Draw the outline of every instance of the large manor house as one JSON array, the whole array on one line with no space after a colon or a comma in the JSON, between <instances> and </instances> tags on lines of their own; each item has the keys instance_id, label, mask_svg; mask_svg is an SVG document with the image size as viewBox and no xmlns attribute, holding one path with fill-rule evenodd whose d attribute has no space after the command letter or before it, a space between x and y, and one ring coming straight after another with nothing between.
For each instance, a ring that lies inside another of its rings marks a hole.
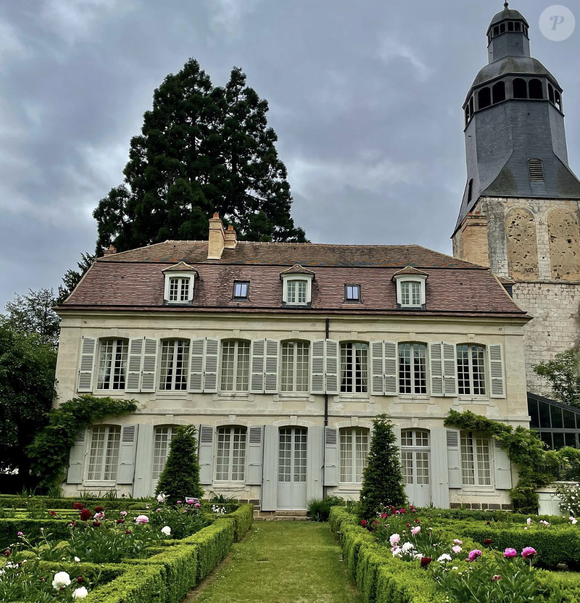
<instances>
[{"instance_id":1,"label":"large manor house","mask_svg":"<svg viewBox=\"0 0 580 603\"><path fill-rule=\"evenodd\" d=\"M508 492L517 478L505 451L487 434L444 427L449 410L470 411L515 426L533 426L550 447L577 443L580 420L572 410L545 398L550 392L534 373L532 366L576 345L579 331L580 274L579 181L568 165L562 86L540 62L530 56L529 26L524 16L506 5L487 30L489 62L477 75L464 102L467 182L454 232L451 224L454 258L416 245L347 245L243 242L214 214L206 241L169 241L117 254L113 247L97 260L58 312L62 320L57 375L60 401L87 394L137 400L136 413L93 425L72 447L65 494L114 490L120 495L139 497L153 495L176 427L193 424L198 430L201 481L206 492L255 502L264 511L305 509L309 500L331 494L357 500L370 442L373 417L384 412L395 425L407 493L412 503L440 507L509 508Z\"/></svg>"}]
</instances>

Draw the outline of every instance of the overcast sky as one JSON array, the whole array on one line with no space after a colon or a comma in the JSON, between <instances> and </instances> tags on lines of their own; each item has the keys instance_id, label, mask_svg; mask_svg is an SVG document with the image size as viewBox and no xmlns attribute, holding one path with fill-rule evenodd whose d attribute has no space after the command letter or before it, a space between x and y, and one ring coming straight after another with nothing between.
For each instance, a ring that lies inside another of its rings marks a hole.
<instances>
[{"instance_id":1,"label":"overcast sky","mask_svg":"<svg viewBox=\"0 0 580 603\"><path fill-rule=\"evenodd\" d=\"M491 17L503 7L501 0L357 0L40 0L0 0L0 311L15 292L58 286L65 270L75 266L81 252L95 250L96 228L91 212L110 188L121 183L131 137L140 131L144 111L150 108L153 91L168 73L179 71L189 56L197 59L216 85L225 85L232 66L239 66L247 73L248 84L270 103L269 122L278 134L280 156L287 166L294 198L293 216L312 242L393 244L416 243L447 253L465 182L462 102L476 73L487 62L485 33ZM550 0L519 0L510 6L522 11L531 25L532 53L553 72L563 87L571 168L580 173L580 6L571 0L556 0L577 12L578 28L565 42L550 42L539 32L538 19Z\"/></svg>"}]
</instances>

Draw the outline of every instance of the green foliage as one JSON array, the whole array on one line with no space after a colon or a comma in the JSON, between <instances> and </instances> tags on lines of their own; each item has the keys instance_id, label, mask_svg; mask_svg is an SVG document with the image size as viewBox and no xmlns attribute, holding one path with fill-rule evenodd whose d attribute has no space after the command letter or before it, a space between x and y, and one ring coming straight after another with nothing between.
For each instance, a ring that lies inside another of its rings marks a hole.
<instances>
[{"instance_id":1,"label":"green foliage","mask_svg":"<svg viewBox=\"0 0 580 603\"><path fill-rule=\"evenodd\" d=\"M541 362L533 367L535 372L546 379L552 387L552 395L562 403L577 407L580 407L580 353L578 349L574 348L570 350L556 354L552 360Z\"/></svg>"},{"instance_id":2,"label":"green foliage","mask_svg":"<svg viewBox=\"0 0 580 603\"><path fill-rule=\"evenodd\" d=\"M405 505L407 500L404 488L399 452L392 424L388 421L386 415L378 415L373 421L373 432L370 449L363 475L363 481L360 498L362 515L366 518L372 518L381 506L391 506L400 507Z\"/></svg>"},{"instance_id":3,"label":"green foliage","mask_svg":"<svg viewBox=\"0 0 580 603\"><path fill-rule=\"evenodd\" d=\"M196 430L194 426L184 426L177 429L175 434L170 443L170 450L165 467L160 476L157 485L156 494L163 493L168 499L170 503L175 505L179 501L185 501L187 497L201 498L204 493L199 481L199 465L197 455L197 441L195 437Z\"/></svg>"},{"instance_id":4,"label":"green foliage","mask_svg":"<svg viewBox=\"0 0 580 603\"><path fill-rule=\"evenodd\" d=\"M136 402L132 400L122 400L110 398L99 398L89 395L84 395L63 403L50 411L48 424L37 436L27 450L27 454L32 460L32 469L41 477L40 486L47 489L63 480L65 470L68 464L70 450L79 434L94 422L109 417L116 417L134 412L137 408Z\"/></svg>"},{"instance_id":5,"label":"green foliage","mask_svg":"<svg viewBox=\"0 0 580 603\"><path fill-rule=\"evenodd\" d=\"M97 256L112 243L121 251L170 239L179 240L206 239L208 229L208 218L214 210L237 229L239 239L265 241L304 241L304 231L296 228L290 215L291 198L286 169L276 152L277 135L267 124L268 103L246 84L246 77L240 69L234 67L226 87L213 87L209 77L200 67L197 61L190 59L178 73L168 75L154 94L152 110L145 112L141 134L132 138L128 162L124 170L125 182L102 199L94 213L98 226Z\"/></svg>"},{"instance_id":6,"label":"green foliage","mask_svg":"<svg viewBox=\"0 0 580 603\"><path fill-rule=\"evenodd\" d=\"M63 283L58 288L58 296L56 300L56 305L62 304L69 296L91 266L95 258L95 257L87 253L81 253L81 260L77 264L78 270L68 269L63 277Z\"/></svg>"},{"instance_id":7,"label":"green foliage","mask_svg":"<svg viewBox=\"0 0 580 603\"><path fill-rule=\"evenodd\" d=\"M208 522L201 509L192 505L184 504L176 507L171 505L163 505L154 512L149 514L150 525L158 531L166 526L170 527L172 539L182 539L197 532L208 524Z\"/></svg>"},{"instance_id":8,"label":"green foliage","mask_svg":"<svg viewBox=\"0 0 580 603\"><path fill-rule=\"evenodd\" d=\"M323 499L314 499L308 502L308 513L313 521L324 522L328 522L331 507L336 506L344 506L346 502L342 498L334 496L328 496Z\"/></svg>"},{"instance_id":9,"label":"green foliage","mask_svg":"<svg viewBox=\"0 0 580 603\"><path fill-rule=\"evenodd\" d=\"M221 519L232 521L234 524L234 537L236 542L240 541L245 535L251 527L253 523L253 505L249 504L243 504L236 510L220 518Z\"/></svg>"},{"instance_id":10,"label":"green foliage","mask_svg":"<svg viewBox=\"0 0 580 603\"><path fill-rule=\"evenodd\" d=\"M566 512L575 517L580 517L580 486L577 482L573 484L558 484L557 492L560 500L560 507L562 512Z\"/></svg>"},{"instance_id":11,"label":"green foliage","mask_svg":"<svg viewBox=\"0 0 580 603\"><path fill-rule=\"evenodd\" d=\"M17 541L17 533L21 531L31 538L36 539L40 538L42 533L41 528L52 534L55 539L66 539L69 534L69 520L40 519L24 518L21 517L17 518L0 518L0 550L4 550Z\"/></svg>"}]
</instances>

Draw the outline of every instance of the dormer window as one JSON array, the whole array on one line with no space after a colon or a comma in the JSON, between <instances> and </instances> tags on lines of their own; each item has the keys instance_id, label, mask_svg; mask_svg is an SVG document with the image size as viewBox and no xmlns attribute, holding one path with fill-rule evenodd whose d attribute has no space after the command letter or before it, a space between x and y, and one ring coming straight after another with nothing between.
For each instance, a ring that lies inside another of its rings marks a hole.
<instances>
[{"instance_id":1,"label":"dormer window","mask_svg":"<svg viewBox=\"0 0 580 603\"><path fill-rule=\"evenodd\" d=\"M314 276L313 272L299 265L296 265L280 274L283 284L283 305L288 306L310 306L312 295L312 283Z\"/></svg>"},{"instance_id":2,"label":"dormer window","mask_svg":"<svg viewBox=\"0 0 580 603\"><path fill-rule=\"evenodd\" d=\"M168 301L171 303L184 303L189 301L190 285L191 278L187 277L169 277L169 296Z\"/></svg>"},{"instance_id":3,"label":"dormer window","mask_svg":"<svg viewBox=\"0 0 580 603\"><path fill-rule=\"evenodd\" d=\"M396 284L397 306L400 309L425 309L426 299L426 281L428 277L427 273L411 266L407 266L393 275L393 279Z\"/></svg>"},{"instance_id":4,"label":"dormer window","mask_svg":"<svg viewBox=\"0 0 580 603\"><path fill-rule=\"evenodd\" d=\"M400 282L401 296L401 300L400 302L401 306L409 306L414 307L421 306L421 288L422 283L414 281L405 280Z\"/></svg>"},{"instance_id":5,"label":"dormer window","mask_svg":"<svg viewBox=\"0 0 580 603\"><path fill-rule=\"evenodd\" d=\"M198 274L195 269L184 262L179 263L164 270L165 283L164 292L164 303L167 305L191 305L193 298L195 279Z\"/></svg>"}]
</instances>

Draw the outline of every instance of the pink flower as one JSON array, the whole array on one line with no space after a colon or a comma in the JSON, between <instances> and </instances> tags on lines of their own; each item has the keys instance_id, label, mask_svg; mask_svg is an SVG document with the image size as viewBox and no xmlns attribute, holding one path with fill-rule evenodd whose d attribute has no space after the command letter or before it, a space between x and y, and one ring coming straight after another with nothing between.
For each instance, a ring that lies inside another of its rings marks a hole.
<instances>
[{"instance_id":1,"label":"pink flower","mask_svg":"<svg viewBox=\"0 0 580 603\"><path fill-rule=\"evenodd\" d=\"M492 582L493 582L497 581L501 579L501 576L499 575L494 575L492 578Z\"/></svg>"},{"instance_id":2,"label":"pink flower","mask_svg":"<svg viewBox=\"0 0 580 603\"><path fill-rule=\"evenodd\" d=\"M522 557L527 559L533 557L537 554L537 552L534 548L530 547L525 547L522 551L521 555Z\"/></svg>"},{"instance_id":3,"label":"pink flower","mask_svg":"<svg viewBox=\"0 0 580 603\"><path fill-rule=\"evenodd\" d=\"M528 526L531 525L532 521L531 518L527 518L526 522Z\"/></svg>"},{"instance_id":4,"label":"pink flower","mask_svg":"<svg viewBox=\"0 0 580 603\"><path fill-rule=\"evenodd\" d=\"M148 517L144 515L139 515L135 520L137 524L147 524L149 521Z\"/></svg>"},{"instance_id":5,"label":"pink flower","mask_svg":"<svg viewBox=\"0 0 580 603\"><path fill-rule=\"evenodd\" d=\"M19 531L18 530L17 535L18 537L22 537L23 536L23 532Z\"/></svg>"},{"instance_id":6,"label":"pink flower","mask_svg":"<svg viewBox=\"0 0 580 603\"><path fill-rule=\"evenodd\" d=\"M411 533L414 536L418 534L421 530L421 527L419 526L412 528Z\"/></svg>"},{"instance_id":7,"label":"pink flower","mask_svg":"<svg viewBox=\"0 0 580 603\"><path fill-rule=\"evenodd\" d=\"M200 508L201 506L202 505L198 502L193 505L197 508Z\"/></svg>"},{"instance_id":8,"label":"pink flower","mask_svg":"<svg viewBox=\"0 0 580 603\"><path fill-rule=\"evenodd\" d=\"M127 515L127 511L122 511L121 510L120 515L125 516Z\"/></svg>"},{"instance_id":9,"label":"pink flower","mask_svg":"<svg viewBox=\"0 0 580 603\"><path fill-rule=\"evenodd\" d=\"M390 536L390 543L392 547L396 546L400 541L401 539L400 535L395 533Z\"/></svg>"},{"instance_id":10,"label":"pink flower","mask_svg":"<svg viewBox=\"0 0 580 603\"><path fill-rule=\"evenodd\" d=\"M517 552L515 549L511 548L506 548L503 555L504 555L505 558L513 558L517 556Z\"/></svg>"},{"instance_id":11,"label":"pink flower","mask_svg":"<svg viewBox=\"0 0 580 603\"><path fill-rule=\"evenodd\" d=\"M102 512L98 512L94 515L94 519L98 521L102 520L105 516L106 515Z\"/></svg>"},{"instance_id":12,"label":"pink flower","mask_svg":"<svg viewBox=\"0 0 580 603\"><path fill-rule=\"evenodd\" d=\"M478 549L473 549L468 555L468 559L469 561L473 561L482 555L482 551Z\"/></svg>"},{"instance_id":13,"label":"pink flower","mask_svg":"<svg viewBox=\"0 0 580 603\"><path fill-rule=\"evenodd\" d=\"M456 554L459 554L462 550L462 548L460 546L456 545L452 547L452 552Z\"/></svg>"},{"instance_id":14,"label":"pink flower","mask_svg":"<svg viewBox=\"0 0 580 603\"><path fill-rule=\"evenodd\" d=\"M453 543L457 545L461 545L464 543L460 540L456 539L454 539Z\"/></svg>"}]
</instances>

